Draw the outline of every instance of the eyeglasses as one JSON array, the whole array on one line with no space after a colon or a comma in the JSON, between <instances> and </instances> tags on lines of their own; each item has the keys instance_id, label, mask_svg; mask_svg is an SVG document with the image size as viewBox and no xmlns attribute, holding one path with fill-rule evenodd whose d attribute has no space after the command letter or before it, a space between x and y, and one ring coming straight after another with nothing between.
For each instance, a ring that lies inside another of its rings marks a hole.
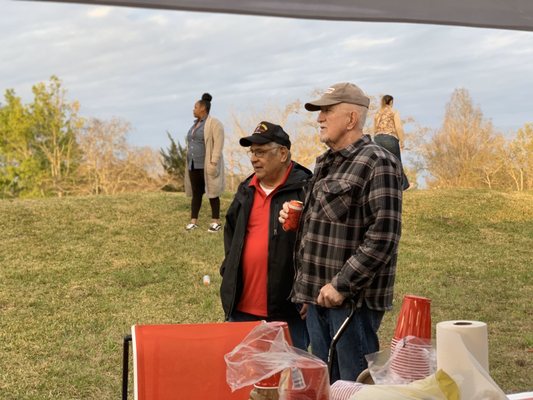
<instances>
[{"instance_id":1,"label":"eyeglasses","mask_svg":"<svg viewBox=\"0 0 533 400\"><path fill-rule=\"evenodd\" d=\"M250 158L253 156L255 156L257 158L264 158L268 152L269 152L272 150L278 149L284 146L275 146L267 149L252 149L248 150L248 154Z\"/></svg>"}]
</instances>

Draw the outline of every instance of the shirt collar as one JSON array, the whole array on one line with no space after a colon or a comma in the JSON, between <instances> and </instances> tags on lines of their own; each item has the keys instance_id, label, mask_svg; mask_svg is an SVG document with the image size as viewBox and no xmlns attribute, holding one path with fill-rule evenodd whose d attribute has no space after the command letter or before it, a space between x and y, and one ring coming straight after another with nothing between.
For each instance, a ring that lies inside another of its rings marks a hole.
<instances>
[{"instance_id":1,"label":"shirt collar","mask_svg":"<svg viewBox=\"0 0 533 400\"><path fill-rule=\"evenodd\" d=\"M289 165L281 182L275 187L271 193L271 194L275 192L279 188L285 184L291 171L293 167L294 162L292 160ZM254 187L264 193L264 192L260 185L259 179L258 179L256 174L254 172L254 174L249 184L250 187Z\"/></svg>"},{"instance_id":2,"label":"shirt collar","mask_svg":"<svg viewBox=\"0 0 533 400\"><path fill-rule=\"evenodd\" d=\"M333 159L338 155L339 155L345 158L349 158L352 155L357 151L363 146L368 144L372 141L370 135L365 134L360 138L346 147L340 150L336 151L329 149L322 155L317 158L317 163L320 163L324 161L329 158Z\"/></svg>"},{"instance_id":3,"label":"shirt collar","mask_svg":"<svg viewBox=\"0 0 533 400\"><path fill-rule=\"evenodd\" d=\"M371 139L369 135L363 135L363 136L353 143L342 149L337 152L340 154L346 158L347 158L354 153L359 150L359 148L371 142Z\"/></svg>"}]
</instances>

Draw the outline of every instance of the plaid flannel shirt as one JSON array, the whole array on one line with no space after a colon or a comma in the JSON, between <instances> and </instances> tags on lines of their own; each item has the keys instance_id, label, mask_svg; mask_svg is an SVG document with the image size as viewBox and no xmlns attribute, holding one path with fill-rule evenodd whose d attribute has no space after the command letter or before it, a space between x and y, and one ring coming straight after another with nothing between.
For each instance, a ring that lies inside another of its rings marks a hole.
<instances>
[{"instance_id":1,"label":"plaid flannel shirt","mask_svg":"<svg viewBox=\"0 0 533 400\"><path fill-rule=\"evenodd\" d=\"M329 282L346 298L359 298L358 305L365 301L368 307L375 310L387 310L392 308L393 288L395 277L398 245L401 233L401 210L402 206L401 167L396 157L373 142L367 135L340 151L328 151L317 158L314 175L307 188L303 211L295 245L295 256L296 276L291 299L297 303L311 303L315 305L320 289Z\"/></svg>"}]
</instances>

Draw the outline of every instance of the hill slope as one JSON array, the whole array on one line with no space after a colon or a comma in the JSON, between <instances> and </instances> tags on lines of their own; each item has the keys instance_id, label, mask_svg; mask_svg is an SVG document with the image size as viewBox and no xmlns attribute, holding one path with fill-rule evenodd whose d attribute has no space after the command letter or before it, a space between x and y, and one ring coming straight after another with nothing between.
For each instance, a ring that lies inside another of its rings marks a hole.
<instances>
[{"instance_id":1,"label":"hill slope","mask_svg":"<svg viewBox=\"0 0 533 400\"><path fill-rule=\"evenodd\" d=\"M182 227L188 222L189 202L182 194L157 193L116 196L10 201L0 201L0 389L1 399L110 399L119 397L121 372L121 340L134 323L181 323L221 321L223 317L218 298L218 267L223 257L222 234L207 234L207 201L201 212L201 229L187 234ZM533 237L533 194L466 191L411 191L406 193L404 205L404 231L401 244L394 312L386 314L381 331L382 344L386 346L392 335L404 294L415 294L431 298L433 323L443 320L470 319L485 321L489 324L491 374L506 392L531 390L532 351L533 343L531 301L532 297ZM202 286L202 277L205 273L211 276L211 286ZM230 197L226 196L221 204L224 211L229 204Z\"/></svg>"}]
</instances>

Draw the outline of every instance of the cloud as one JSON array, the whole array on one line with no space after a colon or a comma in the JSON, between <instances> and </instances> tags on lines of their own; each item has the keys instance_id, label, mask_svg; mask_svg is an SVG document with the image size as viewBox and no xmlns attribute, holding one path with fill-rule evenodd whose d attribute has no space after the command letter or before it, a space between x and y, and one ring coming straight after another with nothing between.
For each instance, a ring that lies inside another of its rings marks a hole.
<instances>
[{"instance_id":1,"label":"cloud","mask_svg":"<svg viewBox=\"0 0 533 400\"><path fill-rule=\"evenodd\" d=\"M481 44L481 49L487 50L498 51L503 48L516 47L526 44L526 48L529 47L531 50L531 46L527 46L526 42L531 40L531 34L524 32L515 32L495 31L485 37Z\"/></svg>"},{"instance_id":2,"label":"cloud","mask_svg":"<svg viewBox=\"0 0 533 400\"><path fill-rule=\"evenodd\" d=\"M157 15L150 16L148 20L162 26L166 26L168 23L168 19L164 16L159 14Z\"/></svg>"},{"instance_id":3,"label":"cloud","mask_svg":"<svg viewBox=\"0 0 533 400\"><path fill-rule=\"evenodd\" d=\"M112 7L97 7L95 8L89 9L87 12L87 16L91 18L103 18L109 16L113 10Z\"/></svg>"},{"instance_id":4,"label":"cloud","mask_svg":"<svg viewBox=\"0 0 533 400\"><path fill-rule=\"evenodd\" d=\"M297 99L307 100L314 90L325 88L336 82L352 80L373 96L388 93L392 94L402 115L411 116L424 125L439 127L446 103L455 88L466 87L485 113L497 125L518 127L531 118L526 81L530 82L530 67L533 63L533 33L442 26L301 20L265 17L168 11L51 3L1 1L0 34L2 38L0 72L0 91L12 88L27 101L31 98L31 86L56 74L62 79L70 98L80 100L83 115L104 118L117 116L129 121L134 128L130 140L136 145L166 146L166 129L182 139L192 123L192 108L203 92L208 91L214 95L212 112L231 129L231 113L260 110L268 105L284 105Z\"/></svg>"},{"instance_id":5,"label":"cloud","mask_svg":"<svg viewBox=\"0 0 533 400\"><path fill-rule=\"evenodd\" d=\"M395 42L395 38L391 37L388 38L378 39L366 37L353 37L347 39L343 41L343 45L346 50L356 50L367 49L372 47L381 46L389 44L393 44Z\"/></svg>"}]
</instances>

